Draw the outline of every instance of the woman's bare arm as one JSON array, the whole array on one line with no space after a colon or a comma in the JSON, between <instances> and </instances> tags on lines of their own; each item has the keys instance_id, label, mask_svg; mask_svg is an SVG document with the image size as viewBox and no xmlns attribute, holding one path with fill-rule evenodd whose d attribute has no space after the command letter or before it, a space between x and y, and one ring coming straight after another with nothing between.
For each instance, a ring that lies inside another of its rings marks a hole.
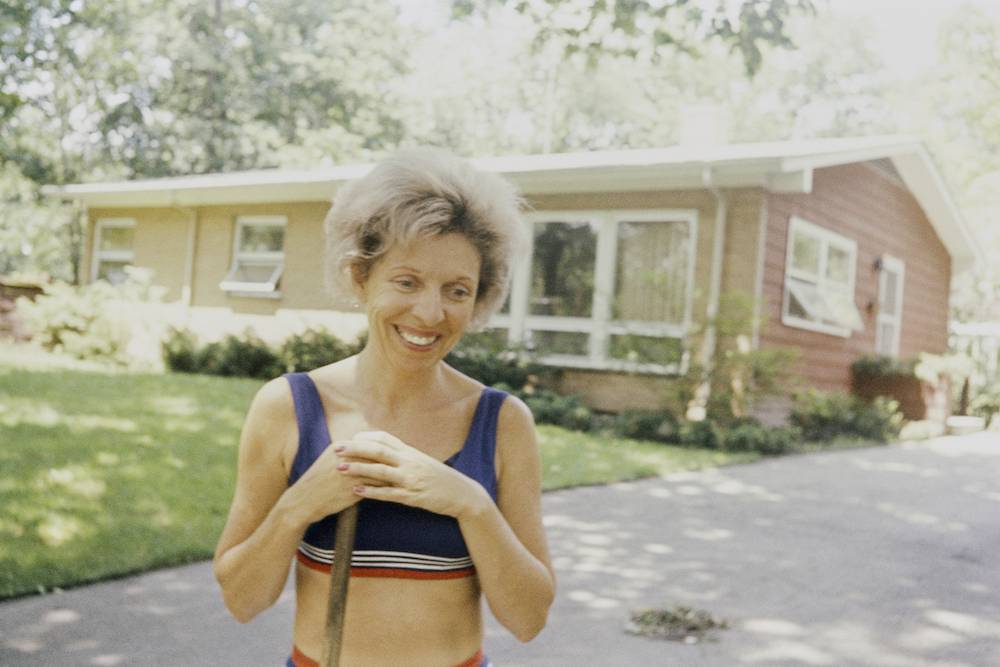
<instances>
[{"instance_id":1,"label":"woman's bare arm","mask_svg":"<svg viewBox=\"0 0 1000 667\"><path fill-rule=\"evenodd\" d=\"M245 623L275 602L283 589L294 553L306 525L300 511L296 513L287 488L287 470L281 456L290 439L296 437L294 408L287 380L280 378L268 383L258 391L249 409L240 438L236 488L228 518L215 553L213 568L227 607L236 619Z\"/></svg>"},{"instance_id":2,"label":"woman's bare arm","mask_svg":"<svg viewBox=\"0 0 1000 667\"><path fill-rule=\"evenodd\" d=\"M531 411L519 400L511 396L505 400L499 416L497 431L499 492L496 505L487 494L467 512L458 517L463 534L476 567L481 586L493 615L521 641L528 641L538 634L546 624L548 612L555 596L555 580L541 518L541 463Z\"/></svg>"}]
</instances>

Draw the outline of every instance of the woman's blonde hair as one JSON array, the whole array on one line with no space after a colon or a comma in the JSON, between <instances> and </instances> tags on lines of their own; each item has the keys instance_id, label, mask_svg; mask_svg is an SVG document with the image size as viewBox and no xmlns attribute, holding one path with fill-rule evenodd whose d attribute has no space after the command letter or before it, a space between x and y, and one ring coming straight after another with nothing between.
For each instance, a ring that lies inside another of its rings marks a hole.
<instances>
[{"instance_id":1,"label":"woman's blonde hair","mask_svg":"<svg viewBox=\"0 0 1000 667\"><path fill-rule=\"evenodd\" d=\"M367 175L344 186L336 195L324 223L326 238L326 273L329 286L338 291L351 290L353 283L364 284L374 266L390 248L422 238L452 233L462 233L477 250L482 261L471 328L481 328L503 304L509 288L513 259L518 256L526 241L526 232L521 216L522 201L511 184L496 174L478 171L467 162L441 149L422 148L399 151L382 161Z\"/></svg>"}]
</instances>

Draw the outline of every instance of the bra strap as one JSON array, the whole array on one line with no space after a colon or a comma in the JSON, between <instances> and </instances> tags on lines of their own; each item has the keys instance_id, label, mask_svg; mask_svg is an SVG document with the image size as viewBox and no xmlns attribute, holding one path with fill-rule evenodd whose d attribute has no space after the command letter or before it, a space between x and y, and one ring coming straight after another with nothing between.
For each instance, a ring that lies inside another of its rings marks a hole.
<instances>
[{"instance_id":1,"label":"bra strap","mask_svg":"<svg viewBox=\"0 0 1000 667\"><path fill-rule=\"evenodd\" d=\"M293 483L302 475L329 444L329 436L324 408L317 389L314 383L307 373L288 373L284 375L291 388L299 435L298 448L289 477L289 484Z\"/></svg>"}]
</instances>

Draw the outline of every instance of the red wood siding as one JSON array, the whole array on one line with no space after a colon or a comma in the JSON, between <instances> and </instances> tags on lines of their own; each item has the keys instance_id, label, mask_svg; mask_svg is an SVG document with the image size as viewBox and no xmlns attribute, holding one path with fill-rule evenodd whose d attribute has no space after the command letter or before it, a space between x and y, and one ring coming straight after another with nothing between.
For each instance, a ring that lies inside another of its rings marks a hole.
<instances>
[{"instance_id":1,"label":"red wood siding","mask_svg":"<svg viewBox=\"0 0 1000 667\"><path fill-rule=\"evenodd\" d=\"M898 179L863 163L816 170L811 194L766 194L767 222L763 292L767 321L761 331L760 344L796 347L801 353L799 372L808 385L823 390L848 390L850 366L860 355L874 353L878 294L878 274L873 268L876 259L885 253L905 261L904 289L899 357L908 359L922 352L941 353L947 350L947 325L951 259L914 197ZM865 329L845 338L782 325L781 313L789 221L793 215L857 241L855 298Z\"/></svg>"}]
</instances>

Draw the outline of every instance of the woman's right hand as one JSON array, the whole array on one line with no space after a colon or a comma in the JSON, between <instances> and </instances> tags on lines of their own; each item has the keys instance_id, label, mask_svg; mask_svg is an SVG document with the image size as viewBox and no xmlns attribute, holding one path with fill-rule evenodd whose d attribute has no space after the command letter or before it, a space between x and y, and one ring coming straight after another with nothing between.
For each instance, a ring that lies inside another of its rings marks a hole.
<instances>
[{"instance_id":1,"label":"woman's right hand","mask_svg":"<svg viewBox=\"0 0 1000 667\"><path fill-rule=\"evenodd\" d=\"M331 514L337 513L358 502L362 498L353 492L354 487L361 485L374 486L381 483L367 478L343 473L340 467L354 460L337 454L334 444L330 444L309 468L288 490L294 508L308 525L316 522Z\"/></svg>"}]
</instances>

